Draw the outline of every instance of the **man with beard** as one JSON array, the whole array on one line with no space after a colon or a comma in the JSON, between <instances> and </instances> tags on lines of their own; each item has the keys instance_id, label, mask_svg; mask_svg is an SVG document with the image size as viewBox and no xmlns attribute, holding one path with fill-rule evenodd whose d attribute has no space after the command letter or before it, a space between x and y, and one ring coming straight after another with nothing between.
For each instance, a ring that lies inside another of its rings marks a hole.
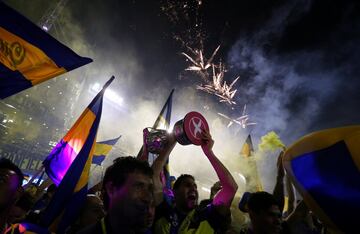
<instances>
[{"instance_id":1,"label":"man with beard","mask_svg":"<svg viewBox=\"0 0 360 234\"><path fill-rule=\"evenodd\" d=\"M20 169L14 164L9 160L1 157L0 162L0 233L3 233L7 229L8 223L8 218L10 209L22 193L22 189L23 175Z\"/></svg>"},{"instance_id":2,"label":"man with beard","mask_svg":"<svg viewBox=\"0 0 360 234\"><path fill-rule=\"evenodd\" d=\"M198 206L198 192L194 177L186 174L181 175L176 181L173 187L174 197L174 205L170 205L161 200L162 195L158 193L163 189L155 188L155 193L157 203L161 202L156 211L156 217L153 229L155 234L198 233L224 233L227 227L230 223L230 206L237 189L237 185L230 173L215 155L212 150L214 142L209 132L203 130L202 137L202 149L216 172L222 187L207 206L203 207ZM175 144L175 140L170 136L170 144L167 151L159 156L155 161L153 165L154 175L154 183L155 187L159 184L155 179L159 180L159 176L160 172L168 158L168 156Z\"/></svg>"},{"instance_id":3,"label":"man with beard","mask_svg":"<svg viewBox=\"0 0 360 234\"><path fill-rule=\"evenodd\" d=\"M97 223L82 231L79 233L92 233L97 234L101 233L105 234L114 233L122 233L126 234L135 233L145 233L152 224L153 208L153 195L152 170L147 162L141 161L129 156L129 157L118 158L114 162L114 164L107 168L102 184L103 196L105 208L107 209L107 215Z\"/></svg>"}]
</instances>

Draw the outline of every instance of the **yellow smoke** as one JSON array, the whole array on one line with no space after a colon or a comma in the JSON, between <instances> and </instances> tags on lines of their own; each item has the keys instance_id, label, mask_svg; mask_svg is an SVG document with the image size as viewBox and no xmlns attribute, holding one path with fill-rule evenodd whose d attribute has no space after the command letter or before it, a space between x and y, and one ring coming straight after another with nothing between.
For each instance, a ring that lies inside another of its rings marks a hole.
<instances>
[{"instance_id":1,"label":"yellow smoke","mask_svg":"<svg viewBox=\"0 0 360 234\"><path fill-rule=\"evenodd\" d=\"M261 151L274 151L278 149L278 148L285 149L285 145L284 144L281 140L279 136L273 131L270 132L261 137L261 141L259 145L260 152Z\"/></svg>"}]
</instances>

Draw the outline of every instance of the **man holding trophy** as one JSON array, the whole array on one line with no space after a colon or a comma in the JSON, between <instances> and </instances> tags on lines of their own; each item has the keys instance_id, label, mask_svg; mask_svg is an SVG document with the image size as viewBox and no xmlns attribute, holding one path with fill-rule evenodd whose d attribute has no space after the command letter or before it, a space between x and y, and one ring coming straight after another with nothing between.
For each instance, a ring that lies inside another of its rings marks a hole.
<instances>
[{"instance_id":1,"label":"man holding trophy","mask_svg":"<svg viewBox=\"0 0 360 234\"><path fill-rule=\"evenodd\" d=\"M212 149L214 142L209 131L209 128L205 118L199 112L191 112L186 115L184 119L177 122L172 133L168 134L165 131L157 130L150 132L146 129L144 131L144 145L143 156L149 152L160 154L153 163L152 167L154 172L153 180L155 189L156 216L153 228L154 234L199 233L224 233L227 227L230 223L230 206L238 187L234 179L226 168L215 155ZM160 175L176 142L185 145L192 144L201 146L204 153L210 162L217 175L222 187L219 192L215 195L211 203L205 207L198 207L198 192L194 176L185 174L178 177L173 186L174 199L173 204L169 204L163 200L163 184L160 179Z\"/></svg>"}]
</instances>

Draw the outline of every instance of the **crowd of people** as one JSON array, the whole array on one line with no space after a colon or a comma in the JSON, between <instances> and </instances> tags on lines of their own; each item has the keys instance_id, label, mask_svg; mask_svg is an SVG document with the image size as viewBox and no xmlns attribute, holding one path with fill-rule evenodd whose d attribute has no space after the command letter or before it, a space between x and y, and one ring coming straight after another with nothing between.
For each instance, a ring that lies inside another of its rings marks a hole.
<instances>
[{"instance_id":1,"label":"crowd of people","mask_svg":"<svg viewBox=\"0 0 360 234\"><path fill-rule=\"evenodd\" d=\"M96 234L117 233L153 233L157 234L194 233L246 233L250 234L275 233L327 233L328 231L307 207L302 200L296 201L293 188L282 167L282 154L279 154L276 184L272 194L264 191L245 193L240 202L239 209L248 215L250 221L239 231L234 229L232 224L241 222L232 216L231 206L238 187L231 174L214 153L212 149L214 142L209 132L203 131L202 136L202 151L211 164L219 179L212 188L210 198L200 201L195 177L188 174L183 174L177 178L173 185L171 194L167 191L161 178L162 171L176 143L175 138L170 135L168 143L150 167L148 162L131 156L118 158L107 168L99 189L90 189L76 218L68 229L66 233ZM32 184L22 187L24 176L21 170L8 159L0 158L0 233L24 233L21 224L25 222L39 226L43 212L49 204L57 188L54 184L44 183L39 186ZM288 188L288 205L284 213L285 193L284 188ZM148 153L144 143L143 155Z\"/></svg>"}]
</instances>

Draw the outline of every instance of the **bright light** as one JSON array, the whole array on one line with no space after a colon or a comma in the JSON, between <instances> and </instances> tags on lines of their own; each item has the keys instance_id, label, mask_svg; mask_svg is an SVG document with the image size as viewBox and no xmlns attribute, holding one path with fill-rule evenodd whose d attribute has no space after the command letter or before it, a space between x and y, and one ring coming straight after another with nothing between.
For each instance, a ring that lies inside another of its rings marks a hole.
<instances>
[{"instance_id":1,"label":"bright light","mask_svg":"<svg viewBox=\"0 0 360 234\"><path fill-rule=\"evenodd\" d=\"M113 103L119 105L117 106L122 106L124 101L122 97L120 96L114 91L110 89L107 89L105 92L105 93L104 97ZM91 88L91 90L96 92L96 93L100 92L102 88L100 84L99 83L95 83Z\"/></svg>"},{"instance_id":2,"label":"bright light","mask_svg":"<svg viewBox=\"0 0 360 234\"><path fill-rule=\"evenodd\" d=\"M169 128L167 130L168 133L172 133L173 129L173 126L169 126Z\"/></svg>"},{"instance_id":3,"label":"bright light","mask_svg":"<svg viewBox=\"0 0 360 234\"><path fill-rule=\"evenodd\" d=\"M13 106L9 104L5 103L4 102L5 105L11 108L16 109L18 109Z\"/></svg>"},{"instance_id":4,"label":"bright light","mask_svg":"<svg viewBox=\"0 0 360 234\"><path fill-rule=\"evenodd\" d=\"M99 83L95 83L91 88L92 90L96 92L100 92L101 88L100 84Z\"/></svg>"},{"instance_id":5,"label":"bright light","mask_svg":"<svg viewBox=\"0 0 360 234\"><path fill-rule=\"evenodd\" d=\"M51 141L49 142L49 146L56 146L57 144L57 142Z\"/></svg>"},{"instance_id":6,"label":"bright light","mask_svg":"<svg viewBox=\"0 0 360 234\"><path fill-rule=\"evenodd\" d=\"M121 106L123 103L123 98L118 95L116 94L118 93L116 93L110 89L109 89L105 91L105 98L107 98L111 101Z\"/></svg>"},{"instance_id":7,"label":"bright light","mask_svg":"<svg viewBox=\"0 0 360 234\"><path fill-rule=\"evenodd\" d=\"M244 184L246 184L246 180L245 176L240 173L237 173L239 177L240 177Z\"/></svg>"},{"instance_id":8,"label":"bright light","mask_svg":"<svg viewBox=\"0 0 360 234\"><path fill-rule=\"evenodd\" d=\"M42 28L44 31L48 31L48 27L45 25L43 25Z\"/></svg>"},{"instance_id":9,"label":"bright light","mask_svg":"<svg viewBox=\"0 0 360 234\"><path fill-rule=\"evenodd\" d=\"M205 187L201 187L202 190L209 193L211 192L211 190Z\"/></svg>"},{"instance_id":10,"label":"bright light","mask_svg":"<svg viewBox=\"0 0 360 234\"><path fill-rule=\"evenodd\" d=\"M5 119L1 122L6 123L12 123L15 121L11 119Z\"/></svg>"}]
</instances>

